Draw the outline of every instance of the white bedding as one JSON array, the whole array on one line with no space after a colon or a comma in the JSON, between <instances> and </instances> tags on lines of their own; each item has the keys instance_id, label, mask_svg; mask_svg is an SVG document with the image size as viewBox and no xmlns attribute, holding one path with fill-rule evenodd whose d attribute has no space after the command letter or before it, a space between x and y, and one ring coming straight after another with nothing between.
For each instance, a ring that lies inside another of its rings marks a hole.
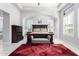
<instances>
[{"instance_id":1,"label":"white bedding","mask_svg":"<svg viewBox=\"0 0 79 59\"><path fill-rule=\"evenodd\" d=\"M50 32L32 32L32 34L48 34Z\"/></svg>"}]
</instances>

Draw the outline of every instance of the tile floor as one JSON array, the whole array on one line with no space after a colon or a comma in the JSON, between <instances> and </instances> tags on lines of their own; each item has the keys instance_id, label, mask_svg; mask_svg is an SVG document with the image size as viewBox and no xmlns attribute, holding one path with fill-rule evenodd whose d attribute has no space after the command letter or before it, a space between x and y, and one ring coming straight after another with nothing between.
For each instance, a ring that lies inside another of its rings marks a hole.
<instances>
[{"instance_id":1,"label":"tile floor","mask_svg":"<svg viewBox=\"0 0 79 59\"><path fill-rule=\"evenodd\" d=\"M17 48L22 44L25 44L27 41L26 36L23 40L17 43L12 43L9 47L8 42L5 47L7 49L2 51L2 48L0 51L1 52L0 55L3 56L7 56ZM70 49L79 55L79 50L74 48L74 47L71 46L64 42L59 40L60 39L54 38L54 43L56 44L60 44L58 43L62 44L61 43L66 46L66 47ZM2 47L1 44L0 42L0 47Z\"/></svg>"},{"instance_id":2,"label":"tile floor","mask_svg":"<svg viewBox=\"0 0 79 59\"><path fill-rule=\"evenodd\" d=\"M1 54L3 49L2 48L2 39L0 39L0 56Z\"/></svg>"}]
</instances>

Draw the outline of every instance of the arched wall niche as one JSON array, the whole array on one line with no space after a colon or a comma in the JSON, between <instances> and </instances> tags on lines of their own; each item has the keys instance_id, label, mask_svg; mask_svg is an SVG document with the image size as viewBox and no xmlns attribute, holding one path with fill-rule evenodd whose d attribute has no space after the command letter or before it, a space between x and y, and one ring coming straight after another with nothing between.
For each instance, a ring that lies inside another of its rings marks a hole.
<instances>
[{"instance_id":1,"label":"arched wall niche","mask_svg":"<svg viewBox=\"0 0 79 59\"><path fill-rule=\"evenodd\" d=\"M45 14L41 15L39 15L35 14L37 15L25 16L24 15L23 20L29 20L34 18L43 17L55 20L57 20L57 18L51 15L43 15Z\"/></svg>"},{"instance_id":2,"label":"arched wall niche","mask_svg":"<svg viewBox=\"0 0 79 59\"><path fill-rule=\"evenodd\" d=\"M23 35L25 35L28 32L28 29L29 29L29 31L32 31L32 26L33 24L38 24L38 20L41 20L42 22L41 24L47 24L49 29L50 29L50 28L53 29L52 31L54 32L55 29L55 22L56 22L57 18L55 17L50 15L32 15L28 17L25 17L23 18ZM29 28L30 28L30 29Z\"/></svg>"}]
</instances>

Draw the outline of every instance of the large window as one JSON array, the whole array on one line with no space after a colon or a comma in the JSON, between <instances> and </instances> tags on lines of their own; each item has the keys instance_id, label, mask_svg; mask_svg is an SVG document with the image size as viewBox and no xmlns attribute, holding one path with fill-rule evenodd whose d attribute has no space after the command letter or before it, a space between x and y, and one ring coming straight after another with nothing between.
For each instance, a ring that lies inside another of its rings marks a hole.
<instances>
[{"instance_id":1,"label":"large window","mask_svg":"<svg viewBox=\"0 0 79 59\"><path fill-rule=\"evenodd\" d=\"M65 13L63 19L63 33L64 35L73 36L74 34L74 12L72 11Z\"/></svg>"}]
</instances>

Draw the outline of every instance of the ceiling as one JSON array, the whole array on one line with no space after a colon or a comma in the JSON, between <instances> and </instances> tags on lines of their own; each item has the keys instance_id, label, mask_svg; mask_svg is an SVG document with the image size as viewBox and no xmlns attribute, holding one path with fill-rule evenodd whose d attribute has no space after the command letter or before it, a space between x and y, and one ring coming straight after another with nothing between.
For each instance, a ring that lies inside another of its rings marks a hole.
<instances>
[{"instance_id":1,"label":"ceiling","mask_svg":"<svg viewBox=\"0 0 79 59\"><path fill-rule=\"evenodd\" d=\"M38 8L38 9L41 8L56 8L59 3L17 3L18 7L22 10L30 10Z\"/></svg>"}]
</instances>

